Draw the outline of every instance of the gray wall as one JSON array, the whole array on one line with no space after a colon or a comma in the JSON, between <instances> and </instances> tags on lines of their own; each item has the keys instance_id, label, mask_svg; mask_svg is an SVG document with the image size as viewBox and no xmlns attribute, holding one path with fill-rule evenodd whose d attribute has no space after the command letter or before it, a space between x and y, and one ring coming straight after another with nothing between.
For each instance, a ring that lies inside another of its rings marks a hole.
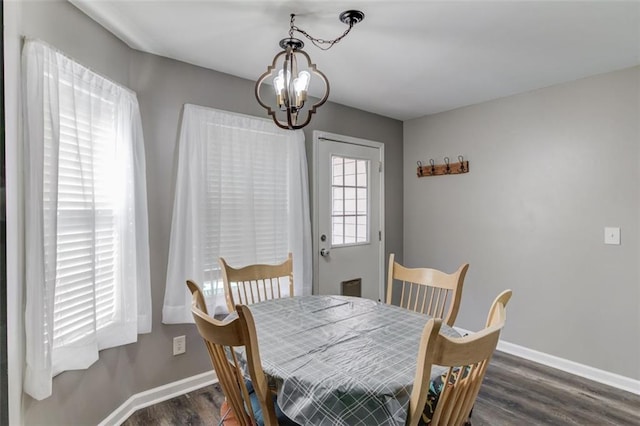
<instances>
[{"instance_id":1,"label":"gray wall","mask_svg":"<svg viewBox=\"0 0 640 426\"><path fill-rule=\"evenodd\" d=\"M640 379L639 173L640 159L640 68L636 67L405 122L404 127L404 261L410 266L426 265L451 272L464 262L470 262L457 326L473 330L482 327L492 299L504 288L514 289L503 340L635 379ZM441 164L445 155L455 160L459 154L470 161L470 174L416 178L416 160L428 162L431 157ZM621 226L622 245L614 246L603 244L604 226Z\"/></svg>"},{"instance_id":2,"label":"gray wall","mask_svg":"<svg viewBox=\"0 0 640 426\"><path fill-rule=\"evenodd\" d=\"M48 42L86 66L137 91L140 104L146 149L151 259L151 278L153 305L153 333L140 336L138 343L102 351L99 360L87 370L66 372L53 379L53 396L40 402L25 396L23 420L26 425L46 424L50 425L97 424L133 394L210 370L210 363L203 344L192 325L162 325L161 320L173 201L178 129L183 103L191 103L258 116L266 116L253 97L253 82L179 62L132 50L68 3L59 1L22 2L22 17L18 32ZM311 131L315 129L384 142L386 157L387 250L402 254L402 122L330 103L322 107L305 132L310 156ZM176 357L171 355L172 337L182 334L187 335L187 354ZM13 62L19 58L6 58ZM20 143L16 140L7 143Z\"/></svg>"}]
</instances>

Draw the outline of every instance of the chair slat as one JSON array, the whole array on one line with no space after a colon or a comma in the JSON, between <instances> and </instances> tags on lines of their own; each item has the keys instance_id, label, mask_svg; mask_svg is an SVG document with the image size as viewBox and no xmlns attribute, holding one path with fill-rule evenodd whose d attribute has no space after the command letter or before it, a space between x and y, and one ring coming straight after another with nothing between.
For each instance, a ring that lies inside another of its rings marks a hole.
<instances>
[{"instance_id":1,"label":"chair slat","mask_svg":"<svg viewBox=\"0 0 640 426\"><path fill-rule=\"evenodd\" d=\"M441 299L441 298L443 291L442 289L437 289L436 296L436 300L434 305L433 316L437 316L437 317L441 318L440 309L442 304Z\"/></svg>"},{"instance_id":2,"label":"chair slat","mask_svg":"<svg viewBox=\"0 0 640 426\"><path fill-rule=\"evenodd\" d=\"M440 305L440 310L437 316L441 318L444 317L445 309L447 305L448 297L451 291L445 290L443 292L443 297L442 301Z\"/></svg>"},{"instance_id":3,"label":"chair slat","mask_svg":"<svg viewBox=\"0 0 640 426\"><path fill-rule=\"evenodd\" d=\"M224 364L229 364L224 353L224 349L220 346L215 346L208 342L207 345L211 348L210 353L213 366L221 386L229 404L241 423L242 424L246 423L244 415L244 405L241 396L235 390L237 385L236 380L229 367L225 368Z\"/></svg>"},{"instance_id":4,"label":"chair slat","mask_svg":"<svg viewBox=\"0 0 640 426\"><path fill-rule=\"evenodd\" d=\"M411 306L411 303L414 290L414 283L410 283L409 286L408 299L406 303L407 308L408 307Z\"/></svg>"},{"instance_id":5,"label":"chair slat","mask_svg":"<svg viewBox=\"0 0 640 426\"><path fill-rule=\"evenodd\" d=\"M456 384L454 384L453 389L455 392L455 401L452 408L449 418L453 424L459 424L462 417L468 418L468 414L463 413L463 410L466 404L467 399L470 394L473 382L471 380L470 372L466 377L459 377ZM474 366L470 366L471 369ZM464 375L461 372L460 375Z\"/></svg>"},{"instance_id":6,"label":"chair slat","mask_svg":"<svg viewBox=\"0 0 640 426\"><path fill-rule=\"evenodd\" d=\"M433 306L435 291L435 289L431 288L430 290L430 294L428 306L426 312L426 314L431 315L431 314L433 311Z\"/></svg>"},{"instance_id":7,"label":"chair slat","mask_svg":"<svg viewBox=\"0 0 640 426\"><path fill-rule=\"evenodd\" d=\"M402 307L404 304L404 297L405 291L406 281L403 280L401 285L401 289L400 304Z\"/></svg>"},{"instance_id":8,"label":"chair slat","mask_svg":"<svg viewBox=\"0 0 640 426\"><path fill-rule=\"evenodd\" d=\"M238 284L242 289L244 296L244 300L241 295L240 297L240 301L243 301L248 304L248 295L246 286L246 282L242 281L240 282L238 282Z\"/></svg>"},{"instance_id":9,"label":"chair slat","mask_svg":"<svg viewBox=\"0 0 640 426\"><path fill-rule=\"evenodd\" d=\"M419 311L421 313L425 313L425 309L427 300L428 292L428 287L426 286L424 286L423 292L422 303L421 307Z\"/></svg>"},{"instance_id":10,"label":"chair slat","mask_svg":"<svg viewBox=\"0 0 640 426\"><path fill-rule=\"evenodd\" d=\"M244 380L244 374L240 367L236 354L232 347L229 349L233 359L233 366L235 370L234 373L236 380L239 385L244 401L250 401L249 393ZM252 404L248 403L246 408L247 408L250 418L255 419L256 417L253 410Z\"/></svg>"}]
</instances>

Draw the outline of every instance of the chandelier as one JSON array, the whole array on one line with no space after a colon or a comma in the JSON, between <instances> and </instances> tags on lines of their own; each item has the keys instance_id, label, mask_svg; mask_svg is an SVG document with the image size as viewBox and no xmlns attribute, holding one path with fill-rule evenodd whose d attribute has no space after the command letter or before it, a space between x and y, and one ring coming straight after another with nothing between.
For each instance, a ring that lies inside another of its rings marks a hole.
<instances>
[{"instance_id":1,"label":"chandelier","mask_svg":"<svg viewBox=\"0 0 640 426\"><path fill-rule=\"evenodd\" d=\"M259 104L265 108L277 126L284 129L299 129L305 127L310 121L313 113L328 100L330 88L326 76L318 69L309 56L303 49L304 44L300 39L294 38L294 31L301 34L322 50L328 50L345 37L355 25L364 19L364 13L356 10L351 10L340 13L339 20L349 26L338 38L331 40L325 40L312 37L305 31L294 25L295 14L290 14L290 24L289 37L282 39L279 44L283 50L274 57L272 63L256 82L255 95ZM314 87L321 83L324 87L324 93L316 103L309 105L308 98L308 93L310 86ZM263 87L263 83L271 81L273 88Z\"/></svg>"}]
</instances>

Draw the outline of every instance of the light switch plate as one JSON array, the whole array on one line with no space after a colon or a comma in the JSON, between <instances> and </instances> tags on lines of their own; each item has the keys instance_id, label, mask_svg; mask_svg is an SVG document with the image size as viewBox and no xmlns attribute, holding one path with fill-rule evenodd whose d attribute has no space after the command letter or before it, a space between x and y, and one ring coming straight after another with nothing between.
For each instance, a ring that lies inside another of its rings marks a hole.
<instances>
[{"instance_id":1,"label":"light switch plate","mask_svg":"<svg viewBox=\"0 0 640 426\"><path fill-rule=\"evenodd\" d=\"M610 245L620 245L620 228L618 227L605 227L604 230L604 243Z\"/></svg>"}]
</instances>

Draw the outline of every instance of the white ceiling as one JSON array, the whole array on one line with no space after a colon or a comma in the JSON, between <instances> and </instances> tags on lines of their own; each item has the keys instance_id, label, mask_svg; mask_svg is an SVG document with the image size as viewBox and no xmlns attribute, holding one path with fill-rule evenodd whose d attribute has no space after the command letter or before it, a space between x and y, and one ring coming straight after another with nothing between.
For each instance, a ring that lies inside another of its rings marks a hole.
<instances>
[{"instance_id":1,"label":"white ceiling","mask_svg":"<svg viewBox=\"0 0 640 426\"><path fill-rule=\"evenodd\" d=\"M331 83L331 101L401 120L405 120L640 64L640 2L597 1L593 2L545 1L349 1L231 1L149 0L125 1L69 0L133 48L253 80L262 74L279 49L278 42L288 34L290 13L297 13L296 25L318 38L333 39L347 28L338 19L339 12L350 9L361 9L367 16L345 39L328 51L321 51L308 42L304 48Z\"/></svg>"}]
</instances>

